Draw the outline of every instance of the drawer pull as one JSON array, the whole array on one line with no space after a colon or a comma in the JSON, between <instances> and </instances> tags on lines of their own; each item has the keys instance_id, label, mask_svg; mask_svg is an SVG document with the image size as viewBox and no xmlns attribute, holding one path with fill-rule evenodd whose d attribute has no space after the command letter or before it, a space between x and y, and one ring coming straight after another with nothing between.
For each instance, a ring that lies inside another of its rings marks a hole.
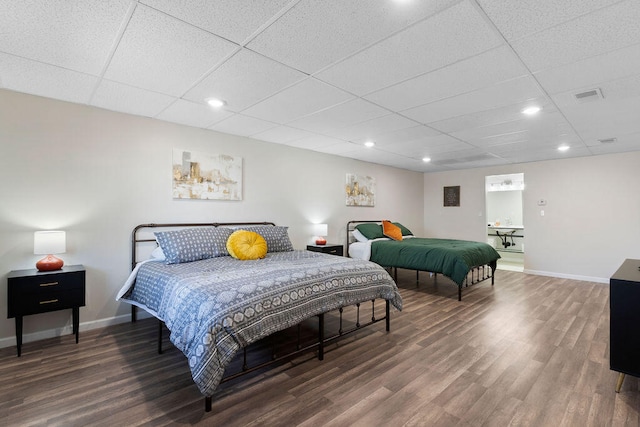
<instances>
[{"instance_id":1,"label":"drawer pull","mask_svg":"<svg viewBox=\"0 0 640 427\"><path fill-rule=\"evenodd\" d=\"M47 283L42 283L38 286L42 287L58 285L60 283L58 282L49 282Z\"/></svg>"},{"instance_id":2,"label":"drawer pull","mask_svg":"<svg viewBox=\"0 0 640 427\"><path fill-rule=\"evenodd\" d=\"M49 304L58 302L58 299L51 299L53 300L41 301L39 303L40 305Z\"/></svg>"}]
</instances>

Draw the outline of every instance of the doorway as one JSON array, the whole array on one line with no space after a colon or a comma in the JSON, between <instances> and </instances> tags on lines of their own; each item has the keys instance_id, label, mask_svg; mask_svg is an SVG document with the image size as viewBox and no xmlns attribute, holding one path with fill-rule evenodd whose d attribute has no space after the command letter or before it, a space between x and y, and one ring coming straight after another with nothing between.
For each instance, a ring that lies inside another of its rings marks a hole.
<instances>
[{"instance_id":1,"label":"doorway","mask_svg":"<svg viewBox=\"0 0 640 427\"><path fill-rule=\"evenodd\" d=\"M524 173L486 176L485 181L487 230L487 242L495 248L501 256L497 268L505 270L520 271L524 269L525 232L523 212Z\"/></svg>"}]
</instances>

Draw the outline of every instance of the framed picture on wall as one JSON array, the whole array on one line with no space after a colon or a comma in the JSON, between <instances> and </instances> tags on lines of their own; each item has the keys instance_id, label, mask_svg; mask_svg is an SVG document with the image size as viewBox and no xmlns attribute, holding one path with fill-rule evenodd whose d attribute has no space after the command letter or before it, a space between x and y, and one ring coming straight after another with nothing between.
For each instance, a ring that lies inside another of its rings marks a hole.
<instances>
[{"instance_id":1,"label":"framed picture on wall","mask_svg":"<svg viewBox=\"0 0 640 427\"><path fill-rule=\"evenodd\" d=\"M443 206L448 207L460 207L460 186L444 186L444 199Z\"/></svg>"},{"instance_id":2,"label":"framed picture on wall","mask_svg":"<svg viewBox=\"0 0 640 427\"><path fill-rule=\"evenodd\" d=\"M367 206L371 207L375 206L376 190L376 185L375 178L369 176L365 176L347 173L346 176L346 206Z\"/></svg>"},{"instance_id":3,"label":"framed picture on wall","mask_svg":"<svg viewBox=\"0 0 640 427\"><path fill-rule=\"evenodd\" d=\"M226 200L242 200L242 158L224 154L213 154L174 149L173 154L172 186L173 199Z\"/></svg>"}]
</instances>

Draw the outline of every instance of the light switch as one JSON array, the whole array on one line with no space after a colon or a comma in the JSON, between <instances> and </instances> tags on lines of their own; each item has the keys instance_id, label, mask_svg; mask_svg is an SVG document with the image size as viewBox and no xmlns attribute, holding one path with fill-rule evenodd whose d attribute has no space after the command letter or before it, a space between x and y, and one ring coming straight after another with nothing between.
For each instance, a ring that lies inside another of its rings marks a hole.
<instances>
[{"instance_id":1,"label":"light switch","mask_svg":"<svg viewBox=\"0 0 640 427\"><path fill-rule=\"evenodd\" d=\"M540 216L544 216L545 214L544 210L541 210L540 212Z\"/></svg>"}]
</instances>

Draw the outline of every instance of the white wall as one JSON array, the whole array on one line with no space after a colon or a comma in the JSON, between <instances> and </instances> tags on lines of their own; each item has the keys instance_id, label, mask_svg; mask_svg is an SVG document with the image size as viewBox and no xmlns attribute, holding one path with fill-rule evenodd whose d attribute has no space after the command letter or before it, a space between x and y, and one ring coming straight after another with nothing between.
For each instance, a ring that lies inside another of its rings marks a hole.
<instances>
[{"instance_id":1,"label":"white wall","mask_svg":"<svg viewBox=\"0 0 640 427\"><path fill-rule=\"evenodd\" d=\"M449 237L481 241L486 239L485 197L484 176L524 172L525 186L523 193L523 218L526 229L525 272L605 282L626 258L640 259L640 151L612 155L567 159L458 171L425 174L425 233L437 237ZM461 185L461 207L442 207L443 186ZM537 205L538 199L546 199L547 205L542 207ZM546 215L539 215L542 209Z\"/></svg>"},{"instance_id":2,"label":"white wall","mask_svg":"<svg viewBox=\"0 0 640 427\"><path fill-rule=\"evenodd\" d=\"M422 174L205 130L7 91L0 90L0 290L0 305L6 314L6 274L11 270L32 268L39 257L33 254L33 230L62 229L67 231L67 253L61 256L66 264L84 264L87 269L87 306L80 310L81 330L127 318L129 306L115 301L114 297L130 271L130 233L136 224L152 222L267 221L290 226L290 235L295 248L302 249L312 240L311 222L329 223L328 242L344 244L346 222L351 219L390 219L399 221L418 233L423 232L423 178ZM244 157L244 201L217 201L173 200L171 196L172 148ZM25 342L46 336L70 332L70 310L24 317ZM377 180L377 200L374 208L345 206L345 173L368 175ZM15 345L14 319L0 318L0 346Z\"/></svg>"}]
</instances>

